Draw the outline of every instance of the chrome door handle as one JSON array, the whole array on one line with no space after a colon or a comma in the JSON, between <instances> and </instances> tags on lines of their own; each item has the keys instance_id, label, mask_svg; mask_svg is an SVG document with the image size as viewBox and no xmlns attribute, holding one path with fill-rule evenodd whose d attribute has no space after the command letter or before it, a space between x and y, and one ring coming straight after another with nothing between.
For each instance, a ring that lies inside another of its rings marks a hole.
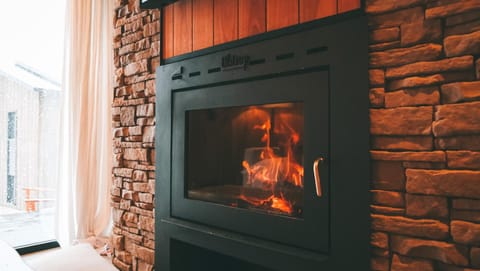
<instances>
[{"instance_id":1,"label":"chrome door handle","mask_svg":"<svg viewBox=\"0 0 480 271\"><path fill-rule=\"evenodd\" d=\"M315 182L316 192L317 196L320 197L322 196L322 192L321 181L318 166L319 168L319 163L323 163L325 160L325 158L323 157L318 157L318 158L314 160L313 166L313 170Z\"/></svg>"}]
</instances>

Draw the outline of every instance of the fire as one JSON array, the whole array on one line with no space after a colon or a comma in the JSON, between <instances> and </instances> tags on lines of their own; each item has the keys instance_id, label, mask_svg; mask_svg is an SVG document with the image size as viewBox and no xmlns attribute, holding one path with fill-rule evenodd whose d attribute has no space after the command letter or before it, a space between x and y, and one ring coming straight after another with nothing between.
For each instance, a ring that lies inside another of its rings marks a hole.
<instances>
[{"instance_id":1,"label":"fire","mask_svg":"<svg viewBox=\"0 0 480 271\"><path fill-rule=\"evenodd\" d=\"M260 148L257 161L242 161L242 165L247 174L246 186L259 188L265 191L271 191L271 195L266 198L258 198L242 194L239 198L253 205L261 207L265 206L285 213L292 214L294 202L289 201L284 195L282 191L285 186L303 188L304 167L295 160L294 150L300 141L300 135L289 125L288 114L283 115L280 113L274 117L274 128L270 118L263 123L254 125L252 129L261 130L263 133L261 140L266 145ZM272 132L278 140L278 146L272 147ZM282 155L278 154L282 150Z\"/></svg>"}]
</instances>

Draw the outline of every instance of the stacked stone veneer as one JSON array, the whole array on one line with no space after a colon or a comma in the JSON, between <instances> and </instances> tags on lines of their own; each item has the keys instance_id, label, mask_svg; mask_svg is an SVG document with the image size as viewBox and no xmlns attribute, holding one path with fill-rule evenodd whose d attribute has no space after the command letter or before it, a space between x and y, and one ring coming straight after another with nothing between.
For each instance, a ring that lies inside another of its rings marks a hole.
<instances>
[{"instance_id":1,"label":"stacked stone veneer","mask_svg":"<svg viewBox=\"0 0 480 271\"><path fill-rule=\"evenodd\" d=\"M113 262L121 271L132 270L136 271L153 270L154 258L154 189L155 169L154 162L155 88L155 68L160 64L160 11L139 11L138 1L131 1L115 0L116 6L116 14L114 22L114 49L115 79L113 109L113 129L114 137L113 141L114 151L113 186L111 190L114 223L113 238L114 255Z\"/></svg>"},{"instance_id":2,"label":"stacked stone veneer","mask_svg":"<svg viewBox=\"0 0 480 271\"><path fill-rule=\"evenodd\" d=\"M372 270L428 270L465 271L480 270L480 7L480 0L367 0L366 10L369 15L370 35L370 70L372 189Z\"/></svg>"},{"instance_id":3,"label":"stacked stone veneer","mask_svg":"<svg viewBox=\"0 0 480 271\"><path fill-rule=\"evenodd\" d=\"M370 26L370 69L372 189L372 270L423 270L467 271L480 270L480 0L367 0L366 8ZM114 264L122 270L141 271L154 269L154 146L155 104L154 71L160 60L160 12L138 10L138 0L116 0L115 35L115 65L116 69L113 107L114 151L114 185L111 190L114 213Z\"/></svg>"}]
</instances>

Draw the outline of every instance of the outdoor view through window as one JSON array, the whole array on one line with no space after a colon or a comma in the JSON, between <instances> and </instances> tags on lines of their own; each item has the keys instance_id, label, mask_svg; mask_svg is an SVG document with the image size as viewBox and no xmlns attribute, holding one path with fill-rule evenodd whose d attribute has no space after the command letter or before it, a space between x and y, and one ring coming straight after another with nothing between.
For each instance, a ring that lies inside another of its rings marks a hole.
<instances>
[{"instance_id":1,"label":"outdoor view through window","mask_svg":"<svg viewBox=\"0 0 480 271\"><path fill-rule=\"evenodd\" d=\"M0 1L0 33L2 40L0 47L0 239L15 247L23 247L55 240L53 223L56 203L58 164L58 144L60 121L61 81L62 77L65 0L27 0L23 1Z\"/></svg>"}]
</instances>

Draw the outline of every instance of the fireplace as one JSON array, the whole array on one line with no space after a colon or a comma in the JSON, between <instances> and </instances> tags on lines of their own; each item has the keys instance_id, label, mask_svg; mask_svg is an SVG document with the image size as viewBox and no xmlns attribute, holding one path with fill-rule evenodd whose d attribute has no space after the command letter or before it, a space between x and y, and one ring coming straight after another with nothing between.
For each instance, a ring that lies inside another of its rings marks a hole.
<instances>
[{"instance_id":1,"label":"fireplace","mask_svg":"<svg viewBox=\"0 0 480 271\"><path fill-rule=\"evenodd\" d=\"M369 255L368 207L369 203L368 153L369 145L368 121L367 72L367 37L366 20L360 13L338 18L335 22L311 23L289 29L283 33L263 36L261 40L163 65L157 69L157 96L156 167L157 171L156 204L156 265L159 270L192 270L184 262L192 262L198 271L200 261L198 255L210 255L212 261L235 263L236 268L241 265L272 270L367 270Z\"/></svg>"}]
</instances>

